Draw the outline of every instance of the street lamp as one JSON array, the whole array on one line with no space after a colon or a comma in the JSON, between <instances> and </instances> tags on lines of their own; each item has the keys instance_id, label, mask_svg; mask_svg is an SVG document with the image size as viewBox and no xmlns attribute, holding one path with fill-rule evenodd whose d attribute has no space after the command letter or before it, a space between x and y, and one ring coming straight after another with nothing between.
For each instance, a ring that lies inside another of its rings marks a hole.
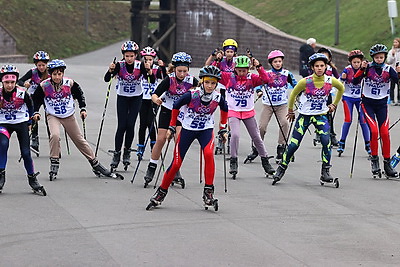
<instances>
[{"instance_id":1,"label":"street lamp","mask_svg":"<svg viewBox=\"0 0 400 267\"><path fill-rule=\"evenodd\" d=\"M395 35L395 31L394 18L397 17L398 17L397 7L397 3L396 0L388 0L388 12L390 20L391 28L392 35Z\"/></svg>"}]
</instances>

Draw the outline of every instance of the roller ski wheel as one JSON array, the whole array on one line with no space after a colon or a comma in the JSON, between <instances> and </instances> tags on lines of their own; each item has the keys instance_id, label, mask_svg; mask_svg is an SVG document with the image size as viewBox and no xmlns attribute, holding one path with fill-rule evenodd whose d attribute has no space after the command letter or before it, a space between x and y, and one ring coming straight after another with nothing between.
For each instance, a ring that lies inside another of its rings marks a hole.
<instances>
[{"instance_id":1,"label":"roller ski wheel","mask_svg":"<svg viewBox=\"0 0 400 267\"><path fill-rule=\"evenodd\" d=\"M150 203L147 205L146 210L150 210L160 205L162 205L161 204L165 198L168 192L168 190L164 190L160 186L152 197L151 196Z\"/></svg>"},{"instance_id":2,"label":"roller ski wheel","mask_svg":"<svg viewBox=\"0 0 400 267\"><path fill-rule=\"evenodd\" d=\"M128 167L129 167L130 163L126 163L128 164L123 164L124 166L124 171L127 171Z\"/></svg>"},{"instance_id":3,"label":"roller ski wheel","mask_svg":"<svg viewBox=\"0 0 400 267\"><path fill-rule=\"evenodd\" d=\"M212 204L210 205L204 204L204 209L207 210L210 208L208 207L213 207L214 209L214 211L218 211L219 207L218 203L218 199L214 199Z\"/></svg>"},{"instance_id":4,"label":"roller ski wheel","mask_svg":"<svg viewBox=\"0 0 400 267\"><path fill-rule=\"evenodd\" d=\"M222 148L216 147L215 149L215 153L213 154L218 155L219 155L223 153Z\"/></svg>"},{"instance_id":5,"label":"roller ski wheel","mask_svg":"<svg viewBox=\"0 0 400 267\"><path fill-rule=\"evenodd\" d=\"M376 172L378 173L373 173L372 176L373 179L379 179L377 178L381 179L382 177L382 173L380 172Z\"/></svg>"},{"instance_id":6,"label":"roller ski wheel","mask_svg":"<svg viewBox=\"0 0 400 267\"><path fill-rule=\"evenodd\" d=\"M150 182L145 181L144 186L144 188L147 188Z\"/></svg>"},{"instance_id":7,"label":"roller ski wheel","mask_svg":"<svg viewBox=\"0 0 400 267\"><path fill-rule=\"evenodd\" d=\"M49 180L52 181L53 181L57 179L57 174L52 172L49 172Z\"/></svg>"},{"instance_id":8,"label":"roller ski wheel","mask_svg":"<svg viewBox=\"0 0 400 267\"><path fill-rule=\"evenodd\" d=\"M110 177L114 179L123 180L124 180L124 176L116 172L112 172Z\"/></svg>"},{"instance_id":9,"label":"roller ski wheel","mask_svg":"<svg viewBox=\"0 0 400 267\"><path fill-rule=\"evenodd\" d=\"M159 205L151 201L147 206L146 209L147 211L151 210Z\"/></svg>"},{"instance_id":10,"label":"roller ski wheel","mask_svg":"<svg viewBox=\"0 0 400 267\"><path fill-rule=\"evenodd\" d=\"M339 179L337 178L335 178L331 181L324 181L320 179L320 185L323 186L326 184L330 184L334 185L335 188L339 188Z\"/></svg>"},{"instance_id":11,"label":"roller ski wheel","mask_svg":"<svg viewBox=\"0 0 400 267\"><path fill-rule=\"evenodd\" d=\"M181 186L182 189L186 188L185 187L185 182L183 178L177 178L176 180L175 178L171 184L173 186L176 184Z\"/></svg>"},{"instance_id":12,"label":"roller ski wheel","mask_svg":"<svg viewBox=\"0 0 400 267\"><path fill-rule=\"evenodd\" d=\"M43 186L39 187L41 188L35 189L32 188L33 193L36 194L44 196L47 196L47 193L44 187Z\"/></svg>"},{"instance_id":13,"label":"roller ski wheel","mask_svg":"<svg viewBox=\"0 0 400 267\"><path fill-rule=\"evenodd\" d=\"M40 173L38 172L27 176L28 178L28 182L32 190L35 194L38 194L46 197L47 193L43 186L38 183L37 177Z\"/></svg>"}]
</instances>

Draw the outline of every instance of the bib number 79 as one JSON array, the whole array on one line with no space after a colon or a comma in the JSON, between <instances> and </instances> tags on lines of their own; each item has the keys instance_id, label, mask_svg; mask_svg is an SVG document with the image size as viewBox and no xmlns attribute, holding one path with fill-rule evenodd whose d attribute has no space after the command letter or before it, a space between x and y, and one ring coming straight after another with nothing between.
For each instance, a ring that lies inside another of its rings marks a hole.
<instances>
[{"instance_id":1,"label":"bib number 79","mask_svg":"<svg viewBox=\"0 0 400 267\"><path fill-rule=\"evenodd\" d=\"M235 99L236 103L236 106L245 107L247 106L247 100L245 99Z\"/></svg>"}]
</instances>

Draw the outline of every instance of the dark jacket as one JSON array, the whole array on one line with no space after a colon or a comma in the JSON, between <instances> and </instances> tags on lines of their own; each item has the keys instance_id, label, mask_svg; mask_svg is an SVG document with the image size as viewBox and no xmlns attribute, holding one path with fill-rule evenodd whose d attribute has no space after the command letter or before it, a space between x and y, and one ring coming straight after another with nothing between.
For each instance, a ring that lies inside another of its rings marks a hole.
<instances>
[{"instance_id":1,"label":"dark jacket","mask_svg":"<svg viewBox=\"0 0 400 267\"><path fill-rule=\"evenodd\" d=\"M313 73L312 72L312 71L308 65L308 59L311 55L315 53L314 49L309 45L308 44L304 44L300 47L299 52L300 50L299 65L299 74L303 77L305 77Z\"/></svg>"}]
</instances>

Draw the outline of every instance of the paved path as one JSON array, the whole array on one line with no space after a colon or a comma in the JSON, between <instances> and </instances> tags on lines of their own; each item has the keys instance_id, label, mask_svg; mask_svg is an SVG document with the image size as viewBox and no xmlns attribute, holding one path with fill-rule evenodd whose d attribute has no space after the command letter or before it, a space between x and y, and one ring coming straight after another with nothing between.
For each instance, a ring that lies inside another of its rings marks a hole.
<instances>
[{"instance_id":1,"label":"paved path","mask_svg":"<svg viewBox=\"0 0 400 267\"><path fill-rule=\"evenodd\" d=\"M196 142L189 151L183 165L182 173L186 180L187 188L172 187L162 207L149 212L144 210L155 189L143 187L143 177L149 156L148 152L133 185L129 182L137 162L135 158L123 181L95 178L86 159L71 145L71 155L67 154L64 140L59 178L51 183L47 176L49 167L48 146L44 123L40 123L41 156L35 159L36 169L42 173L38 178L48 191L48 197L33 195L28 186L22 164L17 162L18 157L16 138L12 138L7 171L7 183L0 197L0 262L2 266L258 266L378 266L398 265L400 260L400 213L399 182L384 179L375 181L371 178L369 162L360 140L353 179L349 179L352 146L355 126L351 130L346 151L340 159L334 152L332 173L340 178L340 189L319 185L320 164L320 147L312 146L312 136L307 134L296 156L296 161L290 165L286 175L278 186L271 186L271 180L264 177L258 157L252 164L242 165L243 160L249 151L250 140L243 127L239 154L241 163L237 180L228 180L228 192L224 193L222 156L216 156L216 195L219 199L221 209L217 212L203 210L201 197L203 184L199 184L199 146ZM119 55L119 44L114 47L67 60L68 65L66 74L79 82L85 92L88 105L87 133L88 139L93 145L96 141L107 87L102 78L112 57ZM116 94L112 91L107 112L99 157L102 163L108 166L111 155L105 151L112 148L116 122L115 105ZM267 149L274 155L278 131L274 120L266 139ZM400 125L391 130L393 152L400 142ZM399 117L400 107L392 107L391 112L392 123ZM341 107L336 116L336 128L338 133L343 116ZM23 74L31 65L18 65ZM261 103L257 103L257 110L261 109Z\"/></svg>"}]
</instances>

